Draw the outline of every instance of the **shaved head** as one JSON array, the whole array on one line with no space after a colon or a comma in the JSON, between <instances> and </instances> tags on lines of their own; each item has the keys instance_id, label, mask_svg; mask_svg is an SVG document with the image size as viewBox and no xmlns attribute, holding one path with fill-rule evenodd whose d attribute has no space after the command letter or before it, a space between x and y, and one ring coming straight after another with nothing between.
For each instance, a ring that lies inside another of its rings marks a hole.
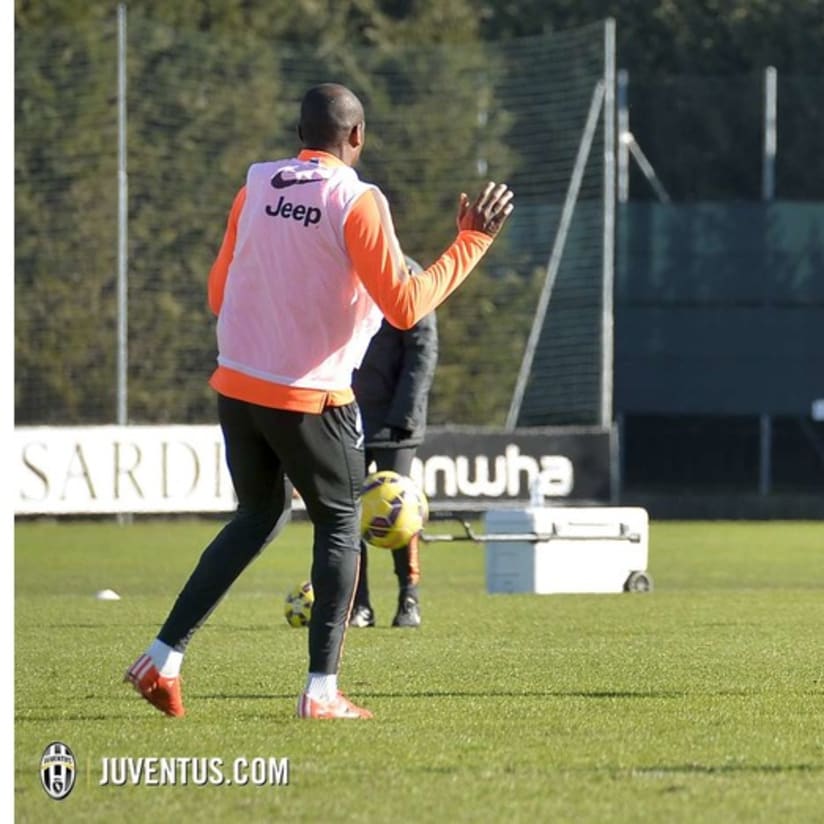
<instances>
[{"instance_id":1,"label":"shaved head","mask_svg":"<svg viewBox=\"0 0 824 824\"><path fill-rule=\"evenodd\" d=\"M312 88L304 95L301 105L299 133L306 148L323 150L336 146L347 140L353 129L364 122L364 112L362 104L355 94L343 85L332 83L325 83Z\"/></svg>"}]
</instances>

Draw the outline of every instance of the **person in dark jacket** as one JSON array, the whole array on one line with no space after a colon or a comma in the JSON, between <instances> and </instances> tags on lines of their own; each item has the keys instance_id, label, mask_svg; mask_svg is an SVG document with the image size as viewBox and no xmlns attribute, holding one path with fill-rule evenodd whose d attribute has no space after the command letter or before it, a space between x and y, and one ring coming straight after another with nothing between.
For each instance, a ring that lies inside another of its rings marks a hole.
<instances>
[{"instance_id":1,"label":"person in dark jacket","mask_svg":"<svg viewBox=\"0 0 824 824\"><path fill-rule=\"evenodd\" d=\"M371 341L360 367L353 374L353 388L361 412L365 442L365 462L369 472L374 461L376 470L392 470L408 477L418 445L423 442L427 418L428 398L438 359L438 341L436 317L433 311L406 332L396 329L385 320ZM421 621L418 587L420 576L419 553L419 535L415 535L407 546L392 551L394 569L399 585L398 607L392 627L418 627ZM371 604L368 585L366 545L362 545L360 569L349 626L368 627L375 625L375 615ZM418 263L407 257L406 262L411 274L423 271Z\"/></svg>"}]
</instances>

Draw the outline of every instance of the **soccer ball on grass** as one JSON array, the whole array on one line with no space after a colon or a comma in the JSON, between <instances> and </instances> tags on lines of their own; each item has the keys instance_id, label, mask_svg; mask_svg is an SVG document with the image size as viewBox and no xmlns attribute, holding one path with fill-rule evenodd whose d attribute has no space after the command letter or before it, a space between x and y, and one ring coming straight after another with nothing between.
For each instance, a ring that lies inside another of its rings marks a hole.
<instances>
[{"instance_id":1,"label":"soccer ball on grass","mask_svg":"<svg viewBox=\"0 0 824 824\"><path fill-rule=\"evenodd\" d=\"M361 531L363 539L372 546L388 549L396 549L408 544L412 537L421 531L428 517L428 504L425 496L410 478L393 471L384 470L368 475L362 489Z\"/></svg>"},{"instance_id":2,"label":"soccer ball on grass","mask_svg":"<svg viewBox=\"0 0 824 824\"><path fill-rule=\"evenodd\" d=\"M290 590L285 599L284 614L289 625L297 628L307 626L310 620L312 608L314 601L314 592L310 580Z\"/></svg>"}]
</instances>

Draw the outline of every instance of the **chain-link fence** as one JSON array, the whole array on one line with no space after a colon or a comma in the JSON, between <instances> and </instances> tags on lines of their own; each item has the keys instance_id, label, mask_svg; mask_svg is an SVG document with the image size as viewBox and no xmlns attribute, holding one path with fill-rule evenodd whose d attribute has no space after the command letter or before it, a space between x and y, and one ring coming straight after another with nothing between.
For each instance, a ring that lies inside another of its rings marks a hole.
<instances>
[{"instance_id":1,"label":"chain-link fence","mask_svg":"<svg viewBox=\"0 0 824 824\"><path fill-rule=\"evenodd\" d=\"M215 357L213 323L205 304L205 279L222 235L229 205L251 161L295 153L298 100L309 85L332 78L350 85L365 101L368 125L361 175L379 184L390 198L402 246L425 265L433 261L452 238L457 193L475 189L488 177L507 181L516 192L517 209L504 234L476 274L440 309L441 355L430 405L430 422L502 425L507 418L597 85L605 75L604 24L517 41L468 45L353 48L333 55L299 44L168 28L137 13L129 13L125 45L128 267L127 415L132 422L207 422L214 419L212 394L206 385ZM118 28L115 14L106 24L20 33L16 38L15 163L16 182L15 407L17 424L115 422L118 405ZM759 199L762 188L764 75L746 77L629 79L629 126L672 200ZM529 382L519 423L598 423L602 396L602 303L604 160L608 151L601 123L594 132ZM801 199L824 198L824 155L817 148L824 78L779 76L775 197ZM655 197L636 164L630 163L630 199Z\"/></svg>"},{"instance_id":2,"label":"chain-link fence","mask_svg":"<svg viewBox=\"0 0 824 824\"><path fill-rule=\"evenodd\" d=\"M570 33L492 45L354 49L331 55L303 45L172 29L130 12L125 30L128 215L128 420L132 422L207 422L214 419L214 400L206 384L215 359L213 324L205 305L205 278L222 237L227 211L251 161L295 154L297 108L305 88L328 79L344 82L363 99L367 114L367 142L360 173L387 192L404 250L427 265L454 237L457 195L477 189L485 179L506 180L516 192L518 207L503 237L471 280L440 309L441 356L430 406L432 423L502 424L508 409L592 93L603 72L604 25L598 24ZM118 25L114 16L106 26L19 34L16 41L16 418L18 424L113 423L117 410L118 126ZM591 266L591 233L574 226L571 235L581 234L581 266ZM582 199L601 197L598 175L582 190ZM577 251L572 243L564 259L573 273Z\"/></svg>"}]
</instances>

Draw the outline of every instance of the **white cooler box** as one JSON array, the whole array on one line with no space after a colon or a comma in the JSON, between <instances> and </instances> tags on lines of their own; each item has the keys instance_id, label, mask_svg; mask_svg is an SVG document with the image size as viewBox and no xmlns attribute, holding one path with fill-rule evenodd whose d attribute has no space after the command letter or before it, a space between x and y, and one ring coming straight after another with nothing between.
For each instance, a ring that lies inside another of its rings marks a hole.
<instances>
[{"instance_id":1,"label":"white cooler box","mask_svg":"<svg viewBox=\"0 0 824 824\"><path fill-rule=\"evenodd\" d=\"M646 571L648 559L648 513L644 508L618 507L556 507L547 506L524 509L494 510L486 512L485 525L486 582L488 593L610 593L626 591L649 591L653 583Z\"/></svg>"}]
</instances>

